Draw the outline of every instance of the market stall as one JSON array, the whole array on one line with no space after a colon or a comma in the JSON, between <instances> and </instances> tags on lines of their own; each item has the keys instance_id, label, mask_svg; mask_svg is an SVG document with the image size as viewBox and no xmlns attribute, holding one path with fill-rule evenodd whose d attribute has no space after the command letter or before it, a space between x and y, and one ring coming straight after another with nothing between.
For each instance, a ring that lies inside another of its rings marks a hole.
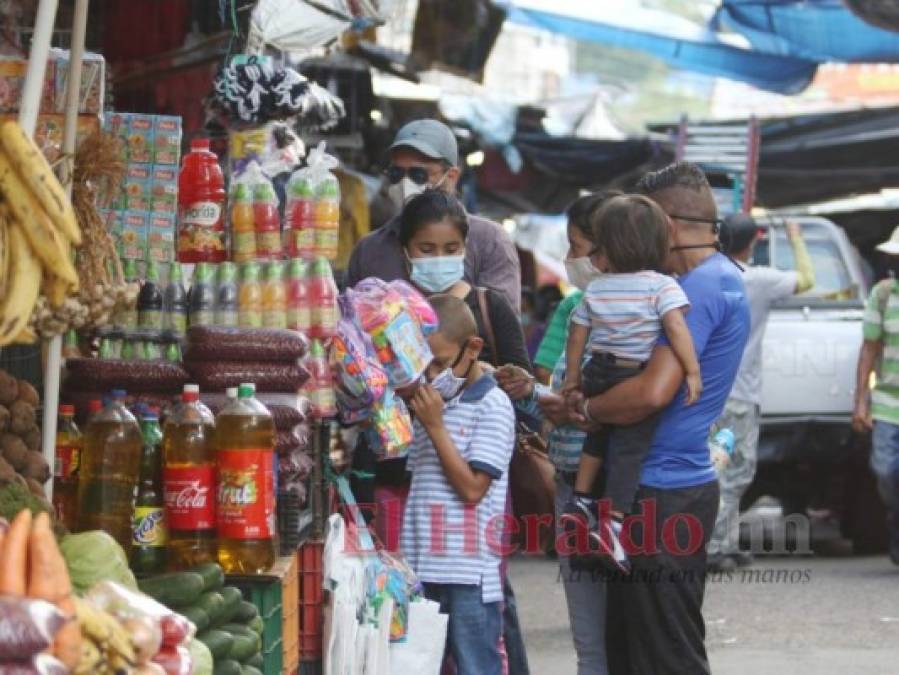
<instances>
[{"instance_id":1,"label":"market stall","mask_svg":"<svg viewBox=\"0 0 899 675\"><path fill-rule=\"evenodd\" d=\"M50 50L57 3L41 1L28 60L6 57L2 85L20 89L17 116L0 124L0 268L0 350L15 344L43 344L44 391L40 393L13 368L0 371L0 515L10 527L0 538L0 620L25 626L0 652L2 672L57 673L314 673L324 667L328 673L407 672L409 664L439 663L445 624L400 556L370 540L345 475L353 435L363 434L381 458L405 456L411 439L411 419L398 391L417 382L431 357L425 337L437 325L433 310L411 285L368 280L339 297L331 266L338 255L341 192L334 159L324 143L306 150L301 129L325 129L343 114L340 100L264 53L231 55L216 79L209 109L227 131L227 157L218 155L202 135L186 137L180 117L108 109L104 56L84 52L88 0L76 1L71 50ZM348 636L365 636L366 647L348 657ZM337 582L352 568L353 583Z\"/></svg>"}]
</instances>

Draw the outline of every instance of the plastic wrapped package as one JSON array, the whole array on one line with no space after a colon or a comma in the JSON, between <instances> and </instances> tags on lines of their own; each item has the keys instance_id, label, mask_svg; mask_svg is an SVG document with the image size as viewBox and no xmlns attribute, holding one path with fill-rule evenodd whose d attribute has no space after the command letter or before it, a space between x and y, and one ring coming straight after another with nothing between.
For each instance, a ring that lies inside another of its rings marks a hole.
<instances>
[{"instance_id":1,"label":"plastic wrapped package","mask_svg":"<svg viewBox=\"0 0 899 675\"><path fill-rule=\"evenodd\" d=\"M372 346L353 318L352 305L346 297L341 297L340 302L342 317L338 324L337 333L332 342L330 353L330 362L335 380L335 391L339 414L344 424L354 424L367 419L374 404L383 397L387 386L387 375L375 356Z\"/></svg>"},{"instance_id":2,"label":"plastic wrapped package","mask_svg":"<svg viewBox=\"0 0 899 675\"><path fill-rule=\"evenodd\" d=\"M66 364L67 377L65 385L67 390L78 391L108 391L112 389L124 389L130 393L178 393L188 381L189 376L182 364L164 361L135 361L116 359L81 359L67 359Z\"/></svg>"},{"instance_id":3,"label":"plastic wrapped package","mask_svg":"<svg viewBox=\"0 0 899 675\"><path fill-rule=\"evenodd\" d=\"M35 655L29 659L16 661L0 661L0 672L4 675L69 675L70 671L63 663L46 653L41 653Z\"/></svg>"},{"instance_id":4,"label":"plastic wrapped package","mask_svg":"<svg viewBox=\"0 0 899 675\"><path fill-rule=\"evenodd\" d=\"M411 600L421 595L422 588L414 573L403 558L399 555L380 550L377 558L367 569L366 600L372 614L377 615L381 606L388 597L394 602L390 626L390 642L404 641L408 627L408 613Z\"/></svg>"},{"instance_id":5,"label":"plastic wrapped package","mask_svg":"<svg viewBox=\"0 0 899 675\"><path fill-rule=\"evenodd\" d=\"M407 407L401 398L388 388L383 398L375 403L366 424L365 429L369 445L379 460L401 458L407 456L413 436L412 422Z\"/></svg>"},{"instance_id":6,"label":"plastic wrapped package","mask_svg":"<svg viewBox=\"0 0 899 675\"><path fill-rule=\"evenodd\" d=\"M292 480L302 481L308 478L311 473L314 466L314 461L305 451L299 450L293 450L279 455L279 468L278 472L279 480L286 482Z\"/></svg>"},{"instance_id":7,"label":"plastic wrapped package","mask_svg":"<svg viewBox=\"0 0 899 675\"><path fill-rule=\"evenodd\" d=\"M262 259L271 260L280 260L282 252L280 212L278 199L273 184L263 172L259 164L251 161L244 171L233 180L229 197L232 240L232 259L236 262L244 262Z\"/></svg>"},{"instance_id":8,"label":"plastic wrapped package","mask_svg":"<svg viewBox=\"0 0 899 675\"><path fill-rule=\"evenodd\" d=\"M296 331L276 328L264 329L197 326L188 329L188 343L185 353L185 361L249 361L272 362L294 362L306 356L309 345L305 336Z\"/></svg>"},{"instance_id":9,"label":"plastic wrapped package","mask_svg":"<svg viewBox=\"0 0 899 675\"><path fill-rule=\"evenodd\" d=\"M256 383L257 392L298 392L309 378L309 372L302 366L292 363L226 361L204 362L189 362L188 367L191 376L203 391L221 392L231 387L236 387L245 382Z\"/></svg>"},{"instance_id":10,"label":"plastic wrapped package","mask_svg":"<svg viewBox=\"0 0 899 675\"><path fill-rule=\"evenodd\" d=\"M307 166L294 172L288 181L286 191L285 222L285 238L289 255L312 259L322 257L332 261L337 258L339 239L340 201L340 191L338 179L331 171L339 166L338 160L325 152L325 145L324 141L310 151L307 160Z\"/></svg>"},{"instance_id":11,"label":"plastic wrapped package","mask_svg":"<svg viewBox=\"0 0 899 675\"><path fill-rule=\"evenodd\" d=\"M60 610L51 603L41 600L16 597L0 596L0 662L31 659L34 655L46 649L52 642L54 637L66 621Z\"/></svg>"}]
</instances>

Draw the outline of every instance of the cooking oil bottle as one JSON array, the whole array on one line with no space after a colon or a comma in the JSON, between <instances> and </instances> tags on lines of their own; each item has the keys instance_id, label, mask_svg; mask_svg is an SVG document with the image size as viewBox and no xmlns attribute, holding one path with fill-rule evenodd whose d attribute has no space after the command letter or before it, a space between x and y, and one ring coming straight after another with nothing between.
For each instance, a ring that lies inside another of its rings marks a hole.
<instances>
[{"instance_id":1,"label":"cooking oil bottle","mask_svg":"<svg viewBox=\"0 0 899 675\"><path fill-rule=\"evenodd\" d=\"M143 447L143 441L139 424L124 403L126 392L116 389L109 404L89 421L84 433L79 473L77 530L82 531L98 529L106 531L122 546L126 555L130 554L132 542L132 519L138 475Z\"/></svg>"},{"instance_id":2,"label":"cooking oil bottle","mask_svg":"<svg viewBox=\"0 0 899 675\"><path fill-rule=\"evenodd\" d=\"M217 503L218 560L226 574L261 574L269 570L274 563L276 527L275 520L274 463L275 432L272 416L265 406L255 398L255 385L242 383L238 389L238 398L221 411L216 419L217 457L219 476Z\"/></svg>"}]
</instances>

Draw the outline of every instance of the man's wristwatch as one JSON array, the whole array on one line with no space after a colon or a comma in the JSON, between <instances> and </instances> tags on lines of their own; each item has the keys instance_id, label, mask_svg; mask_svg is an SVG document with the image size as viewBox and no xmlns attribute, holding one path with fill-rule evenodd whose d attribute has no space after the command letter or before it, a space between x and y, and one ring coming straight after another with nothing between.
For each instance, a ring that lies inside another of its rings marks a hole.
<instances>
[{"instance_id":1,"label":"man's wristwatch","mask_svg":"<svg viewBox=\"0 0 899 675\"><path fill-rule=\"evenodd\" d=\"M593 422L592 417L589 412L589 403L590 399L585 398L581 405L581 413L585 420L589 422Z\"/></svg>"}]
</instances>

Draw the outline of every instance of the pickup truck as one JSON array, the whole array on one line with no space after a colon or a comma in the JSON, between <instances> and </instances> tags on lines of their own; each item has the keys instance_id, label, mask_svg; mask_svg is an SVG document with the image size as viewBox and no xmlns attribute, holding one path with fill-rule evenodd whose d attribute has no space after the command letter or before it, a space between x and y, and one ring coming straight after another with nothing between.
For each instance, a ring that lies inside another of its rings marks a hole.
<instances>
[{"instance_id":1,"label":"pickup truck","mask_svg":"<svg viewBox=\"0 0 899 675\"><path fill-rule=\"evenodd\" d=\"M869 451L865 439L857 439L851 430L856 365L862 337L862 313L868 290L863 261L843 230L824 218L806 216L788 217L799 223L814 266L816 283L811 290L778 303L771 311L763 345L763 381L758 471L755 480L744 497L742 506L747 509L759 496L770 495L780 500L784 514L805 513L808 508L826 509L839 516L844 536L853 540L856 552L874 552L884 546L885 532L883 510L867 461ZM784 229L785 218L769 215L758 219L764 232L755 249L753 264L770 265L783 270L795 269L795 260Z\"/></svg>"}]
</instances>

